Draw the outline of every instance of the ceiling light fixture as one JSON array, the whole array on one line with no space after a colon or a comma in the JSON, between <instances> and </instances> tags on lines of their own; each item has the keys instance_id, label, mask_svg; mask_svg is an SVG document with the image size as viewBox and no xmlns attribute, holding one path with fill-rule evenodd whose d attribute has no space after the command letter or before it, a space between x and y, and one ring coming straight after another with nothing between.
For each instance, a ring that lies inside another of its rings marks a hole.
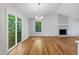
<instances>
[{"instance_id":1,"label":"ceiling light fixture","mask_svg":"<svg viewBox=\"0 0 79 59\"><path fill-rule=\"evenodd\" d=\"M38 20L42 20L43 18L43 16L37 17L39 16L35 16L35 19ZM40 6L40 3L37 4ZM40 12L40 7L39 10Z\"/></svg>"},{"instance_id":2,"label":"ceiling light fixture","mask_svg":"<svg viewBox=\"0 0 79 59\"><path fill-rule=\"evenodd\" d=\"M35 18L37 21L38 17L38 16L36 16Z\"/></svg>"},{"instance_id":3,"label":"ceiling light fixture","mask_svg":"<svg viewBox=\"0 0 79 59\"><path fill-rule=\"evenodd\" d=\"M37 20L42 20L43 18L43 16L38 17L37 15L35 18Z\"/></svg>"}]
</instances>

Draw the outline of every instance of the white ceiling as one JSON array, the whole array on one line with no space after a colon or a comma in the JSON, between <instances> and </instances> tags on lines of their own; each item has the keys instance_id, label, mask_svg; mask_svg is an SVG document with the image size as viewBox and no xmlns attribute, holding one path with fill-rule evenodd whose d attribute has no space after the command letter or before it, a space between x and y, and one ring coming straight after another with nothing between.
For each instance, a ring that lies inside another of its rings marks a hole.
<instances>
[{"instance_id":1,"label":"white ceiling","mask_svg":"<svg viewBox=\"0 0 79 59\"><path fill-rule=\"evenodd\" d=\"M59 9L57 9L56 13L68 16L75 18L78 18L79 20L79 3L63 3Z\"/></svg>"},{"instance_id":2,"label":"white ceiling","mask_svg":"<svg viewBox=\"0 0 79 59\"><path fill-rule=\"evenodd\" d=\"M40 3L40 5L37 4L39 3L17 3L13 5L15 6L27 16L27 17L32 18L36 16L43 16L53 13L57 13L63 15L69 16L75 18L79 18L79 4L77 3L62 3L64 4L58 3Z\"/></svg>"}]
</instances>

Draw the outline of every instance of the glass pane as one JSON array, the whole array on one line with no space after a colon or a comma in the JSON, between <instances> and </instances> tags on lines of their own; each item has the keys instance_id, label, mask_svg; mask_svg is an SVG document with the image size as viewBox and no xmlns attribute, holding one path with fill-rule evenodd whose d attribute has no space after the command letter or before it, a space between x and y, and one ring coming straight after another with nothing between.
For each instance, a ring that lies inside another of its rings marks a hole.
<instances>
[{"instance_id":1,"label":"glass pane","mask_svg":"<svg viewBox=\"0 0 79 59\"><path fill-rule=\"evenodd\" d=\"M37 22L35 22L35 31L37 32L41 32L41 21Z\"/></svg>"},{"instance_id":2,"label":"glass pane","mask_svg":"<svg viewBox=\"0 0 79 59\"><path fill-rule=\"evenodd\" d=\"M18 44L21 40L21 29L22 25L21 27L22 23L20 18L17 18L17 42Z\"/></svg>"},{"instance_id":3,"label":"glass pane","mask_svg":"<svg viewBox=\"0 0 79 59\"><path fill-rule=\"evenodd\" d=\"M8 16L8 33L9 39L8 44L9 48L10 48L15 45L15 16L9 15Z\"/></svg>"}]
</instances>

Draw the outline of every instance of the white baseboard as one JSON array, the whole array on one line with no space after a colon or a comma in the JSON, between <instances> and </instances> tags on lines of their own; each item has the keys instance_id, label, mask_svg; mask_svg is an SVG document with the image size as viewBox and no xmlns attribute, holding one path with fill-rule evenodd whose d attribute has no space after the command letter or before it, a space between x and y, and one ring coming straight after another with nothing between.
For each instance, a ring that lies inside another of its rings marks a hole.
<instances>
[{"instance_id":1,"label":"white baseboard","mask_svg":"<svg viewBox=\"0 0 79 59\"><path fill-rule=\"evenodd\" d=\"M41 36L45 36L45 37L49 36L50 37L54 36L63 37L73 37L71 36L76 37L78 35L30 35L33 36L37 36L35 37Z\"/></svg>"}]
</instances>

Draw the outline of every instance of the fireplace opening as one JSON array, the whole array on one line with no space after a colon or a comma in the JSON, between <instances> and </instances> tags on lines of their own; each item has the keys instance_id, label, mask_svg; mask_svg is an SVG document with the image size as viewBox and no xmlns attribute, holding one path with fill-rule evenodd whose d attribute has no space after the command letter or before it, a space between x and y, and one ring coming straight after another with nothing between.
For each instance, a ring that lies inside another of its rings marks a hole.
<instances>
[{"instance_id":1,"label":"fireplace opening","mask_svg":"<svg viewBox=\"0 0 79 59\"><path fill-rule=\"evenodd\" d=\"M67 34L67 30L65 29L59 29L59 35L66 35Z\"/></svg>"}]
</instances>

